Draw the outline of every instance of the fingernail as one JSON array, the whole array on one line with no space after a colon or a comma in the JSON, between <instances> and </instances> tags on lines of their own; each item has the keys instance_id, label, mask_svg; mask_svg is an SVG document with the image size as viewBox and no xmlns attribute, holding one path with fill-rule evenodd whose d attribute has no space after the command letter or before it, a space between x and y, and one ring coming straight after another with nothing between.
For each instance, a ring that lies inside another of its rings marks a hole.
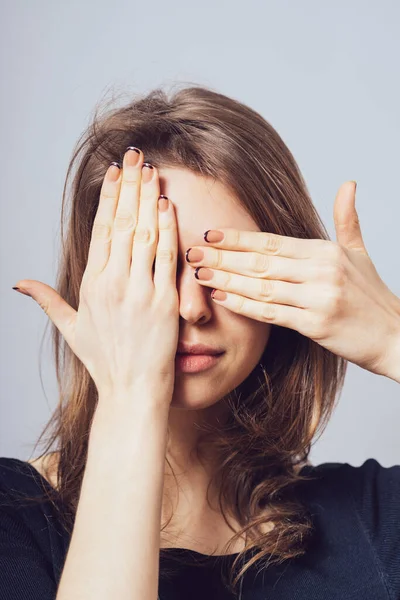
<instances>
[{"instance_id":1,"label":"fingernail","mask_svg":"<svg viewBox=\"0 0 400 600\"><path fill-rule=\"evenodd\" d=\"M211 297L216 300L218 301L222 301L226 300L227 296L226 292L220 290L214 289L213 289L211 293Z\"/></svg>"},{"instance_id":2,"label":"fingernail","mask_svg":"<svg viewBox=\"0 0 400 600\"><path fill-rule=\"evenodd\" d=\"M204 267L199 267L195 269L194 274L197 280L211 280L214 274L212 270Z\"/></svg>"},{"instance_id":3,"label":"fingernail","mask_svg":"<svg viewBox=\"0 0 400 600\"><path fill-rule=\"evenodd\" d=\"M137 148L132 146L128 146L126 149L125 154L126 164L129 166L136 166L138 163L140 159L140 150Z\"/></svg>"},{"instance_id":4,"label":"fingernail","mask_svg":"<svg viewBox=\"0 0 400 600\"><path fill-rule=\"evenodd\" d=\"M203 259L204 257L204 253L202 250L195 248L190 248L185 252L185 257L187 262L197 262Z\"/></svg>"},{"instance_id":5,"label":"fingernail","mask_svg":"<svg viewBox=\"0 0 400 600\"><path fill-rule=\"evenodd\" d=\"M142 180L147 183L148 182L152 179L154 166L149 163L145 162L144 164L143 162L142 175Z\"/></svg>"},{"instance_id":6,"label":"fingernail","mask_svg":"<svg viewBox=\"0 0 400 600\"><path fill-rule=\"evenodd\" d=\"M117 162L115 161L110 164L108 174L109 180L114 182L117 181L120 175L121 165Z\"/></svg>"},{"instance_id":7,"label":"fingernail","mask_svg":"<svg viewBox=\"0 0 400 600\"><path fill-rule=\"evenodd\" d=\"M32 298L32 296L27 292L18 287L12 287L12 289L13 289Z\"/></svg>"},{"instance_id":8,"label":"fingernail","mask_svg":"<svg viewBox=\"0 0 400 600\"><path fill-rule=\"evenodd\" d=\"M204 234L204 239L206 242L213 243L220 242L224 239L224 235L223 232L216 230L207 230Z\"/></svg>"},{"instance_id":9,"label":"fingernail","mask_svg":"<svg viewBox=\"0 0 400 600\"><path fill-rule=\"evenodd\" d=\"M163 212L167 211L167 210L169 206L169 201L168 197L162 194L159 197L158 202L158 206L160 211Z\"/></svg>"}]
</instances>

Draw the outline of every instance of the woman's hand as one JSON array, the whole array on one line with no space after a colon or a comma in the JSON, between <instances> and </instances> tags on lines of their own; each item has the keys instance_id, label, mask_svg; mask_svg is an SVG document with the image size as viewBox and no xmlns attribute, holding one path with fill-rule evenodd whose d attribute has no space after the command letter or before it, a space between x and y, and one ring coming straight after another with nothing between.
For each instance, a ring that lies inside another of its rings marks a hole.
<instances>
[{"instance_id":1,"label":"woman's hand","mask_svg":"<svg viewBox=\"0 0 400 600\"><path fill-rule=\"evenodd\" d=\"M129 150L124 156L122 170L113 164L108 168L102 185L99 203L93 226L87 264L81 284L78 312L74 310L54 289L40 282L24 279L18 286L38 303L57 327L72 350L89 371L101 397L125 396L139 384L152 389L162 388L164 397L171 402L175 375L175 360L179 331L179 306L176 286L177 232L174 208L170 201L165 212L157 210L160 191L157 169L144 165L142 151ZM151 269L156 258L154 277Z\"/></svg>"},{"instance_id":2,"label":"woman's hand","mask_svg":"<svg viewBox=\"0 0 400 600\"><path fill-rule=\"evenodd\" d=\"M374 373L388 376L400 383L400 299L394 295L380 278L365 248L355 206L355 182L346 182L340 188L335 200L334 217L337 241L301 239L261 232L241 231L234 229L221 229L225 237L223 241L215 242L214 230L207 232L211 245L195 248L204 252L204 258L196 262L191 261L192 249L185 254L196 269L195 274L200 284L217 289L213 299L223 306L239 314L261 321L294 329L336 354ZM204 279L211 274L211 279Z\"/></svg>"}]
</instances>

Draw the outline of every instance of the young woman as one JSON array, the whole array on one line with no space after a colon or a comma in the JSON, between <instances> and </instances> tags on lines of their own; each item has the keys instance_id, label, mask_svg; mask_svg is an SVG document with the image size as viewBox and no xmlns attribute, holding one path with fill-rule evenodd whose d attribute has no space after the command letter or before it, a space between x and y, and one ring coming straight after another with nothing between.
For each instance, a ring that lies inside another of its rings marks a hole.
<instances>
[{"instance_id":1,"label":"young woman","mask_svg":"<svg viewBox=\"0 0 400 600\"><path fill-rule=\"evenodd\" d=\"M400 598L400 464L386 469L371 457L359 467L334 462L313 466L307 459L316 434L326 426L344 381L348 361L400 383L400 301L380 279L365 249L355 207L355 182L344 182L333 205L337 242L330 241L292 155L273 127L250 107L207 88L191 86L169 95L159 89L124 106L98 115L78 143L66 179L76 165L56 290L34 280L20 280L14 289L31 296L47 314L53 327L56 367L60 390L59 404L40 437L51 430L44 453L32 461L0 458L0 597L9 600L130 600L236 598L259 600L358 598L369 600ZM65 214L66 186L61 217Z\"/></svg>"}]
</instances>

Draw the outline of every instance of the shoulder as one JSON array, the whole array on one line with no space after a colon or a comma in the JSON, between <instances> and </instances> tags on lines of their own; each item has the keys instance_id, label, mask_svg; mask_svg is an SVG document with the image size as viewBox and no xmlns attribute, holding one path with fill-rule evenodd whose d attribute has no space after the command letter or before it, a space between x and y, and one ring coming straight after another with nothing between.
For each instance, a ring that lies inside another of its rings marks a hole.
<instances>
[{"instance_id":1,"label":"shoulder","mask_svg":"<svg viewBox=\"0 0 400 600\"><path fill-rule=\"evenodd\" d=\"M359 466L354 466L348 463L324 463L307 469L311 476L310 488L307 492L308 499L320 516L320 522L331 538L346 536L348 543L357 544L355 537L359 540L364 540L370 551L370 555L375 557L377 568L390 587L400 596L399 554L400 542L400 464L386 467L373 458L369 458Z\"/></svg>"},{"instance_id":2,"label":"shoulder","mask_svg":"<svg viewBox=\"0 0 400 600\"><path fill-rule=\"evenodd\" d=\"M4 496L7 492L24 492L31 493L43 488L44 480L50 485L55 487L56 479L54 475L56 466L55 459L56 453L52 453L39 458L25 461L12 457L0 457L0 492Z\"/></svg>"},{"instance_id":3,"label":"shoulder","mask_svg":"<svg viewBox=\"0 0 400 600\"><path fill-rule=\"evenodd\" d=\"M4 531L15 528L26 538L35 539L36 543L40 540L47 546L49 533L51 536L54 530L61 531L60 515L64 508L61 499L48 482L32 465L29 461L24 461L17 458L0 456L0 530Z\"/></svg>"},{"instance_id":4,"label":"shoulder","mask_svg":"<svg viewBox=\"0 0 400 600\"><path fill-rule=\"evenodd\" d=\"M350 519L356 518L360 528L371 543L378 546L385 543L388 538L393 539L395 544L400 548L400 464L386 467L373 458L369 458L359 466L354 466L348 463L339 463L329 462L316 465L308 465L301 473L306 479L300 483L300 489L307 502L311 504L316 514L324 519L324 526L328 525L325 519L334 520L338 523Z\"/></svg>"},{"instance_id":5,"label":"shoulder","mask_svg":"<svg viewBox=\"0 0 400 600\"><path fill-rule=\"evenodd\" d=\"M339 481L347 484L347 490L354 498L367 495L370 496L374 491L384 495L399 491L400 481L400 463L386 468L374 458L369 458L363 462L360 466L354 466L348 463L329 462L318 465L309 465L308 470L314 480L331 480L335 482Z\"/></svg>"},{"instance_id":6,"label":"shoulder","mask_svg":"<svg viewBox=\"0 0 400 600\"><path fill-rule=\"evenodd\" d=\"M346 486L346 490L351 498L360 518L366 529L373 538L377 535L389 535L397 530L400 534L400 464L386 467L373 458L369 458L360 466L353 466L347 463L343 463L338 472L338 476ZM400 545L400 535L397 541Z\"/></svg>"},{"instance_id":7,"label":"shoulder","mask_svg":"<svg viewBox=\"0 0 400 600\"><path fill-rule=\"evenodd\" d=\"M0 508L4 509L11 506L14 510L22 508L23 501L29 498L43 496L43 492L46 491L46 481L43 477L28 461L24 461L13 457L0 457Z\"/></svg>"},{"instance_id":8,"label":"shoulder","mask_svg":"<svg viewBox=\"0 0 400 600\"><path fill-rule=\"evenodd\" d=\"M342 492L351 498L356 509L365 516L373 507L393 505L393 509L400 510L400 464L386 467L373 458L369 458L359 466L354 466L348 463L329 462L316 465L308 465L302 473L316 486L331 493L333 489L336 496Z\"/></svg>"},{"instance_id":9,"label":"shoulder","mask_svg":"<svg viewBox=\"0 0 400 600\"><path fill-rule=\"evenodd\" d=\"M28 540L36 544L41 540L46 545L50 529L58 528L58 509L63 507L57 505L57 511L49 498L49 492L51 488L48 483L30 463L13 457L0 457L0 529L3 535L7 535L8 530L11 539L16 535L21 535L21 539Z\"/></svg>"},{"instance_id":10,"label":"shoulder","mask_svg":"<svg viewBox=\"0 0 400 600\"><path fill-rule=\"evenodd\" d=\"M41 476L45 479L55 488L57 487L57 468L59 456L59 452L53 452L46 455L27 461L30 464L36 469Z\"/></svg>"},{"instance_id":11,"label":"shoulder","mask_svg":"<svg viewBox=\"0 0 400 600\"><path fill-rule=\"evenodd\" d=\"M30 485L30 481L32 474L32 470L27 462L13 457L2 457L0 459L0 492L3 497L8 493L13 491L26 489L31 487Z\"/></svg>"},{"instance_id":12,"label":"shoulder","mask_svg":"<svg viewBox=\"0 0 400 600\"><path fill-rule=\"evenodd\" d=\"M45 496L46 481L30 463L13 457L0 457L0 584L0 597L12 600L26 597L27 591L34 589L37 597L46 598L55 597L55 584L59 578L69 539L64 534L56 512Z\"/></svg>"}]
</instances>

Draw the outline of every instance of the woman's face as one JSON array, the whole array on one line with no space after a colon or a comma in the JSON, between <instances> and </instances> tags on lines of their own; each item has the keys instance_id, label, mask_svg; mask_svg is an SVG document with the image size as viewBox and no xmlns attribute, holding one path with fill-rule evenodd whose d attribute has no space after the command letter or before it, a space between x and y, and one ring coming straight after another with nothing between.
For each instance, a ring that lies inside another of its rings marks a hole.
<instances>
[{"instance_id":1,"label":"woman's face","mask_svg":"<svg viewBox=\"0 0 400 600\"><path fill-rule=\"evenodd\" d=\"M187 342L191 344L202 343L223 348L224 353L210 369L194 373L187 373L176 370L174 393L170 407L194 410L210 407L244 381L258 363L270 336L271 325L235 313L214 302L210 296L212 288L198 283L194 275L194 268L185 261L185 251L194 246L206 246L203 235L206 230L223 227L254 231L261 231L255 222L235 200L227 189L217 181L194 173L190 170L178 168L159 168L160 192L166 195L174 204L178 229L178 246L177 287L179 298L180 321L179 342Z\"/></svg>"}]
</instances>

